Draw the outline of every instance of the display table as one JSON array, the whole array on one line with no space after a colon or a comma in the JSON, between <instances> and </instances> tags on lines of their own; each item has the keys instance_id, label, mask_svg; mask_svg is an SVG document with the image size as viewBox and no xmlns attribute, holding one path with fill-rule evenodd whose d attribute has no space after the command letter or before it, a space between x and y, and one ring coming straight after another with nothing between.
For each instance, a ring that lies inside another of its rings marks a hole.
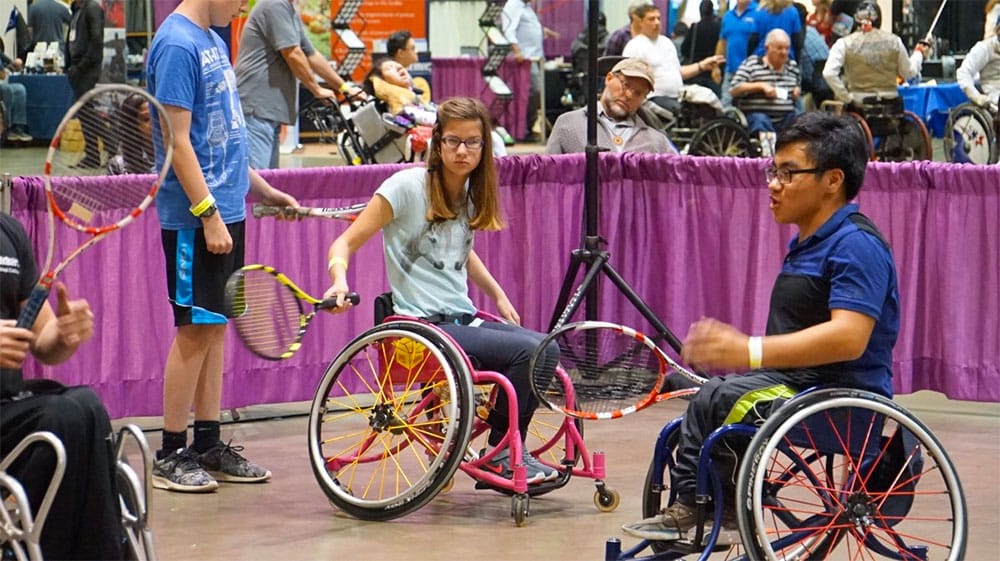
<instances>
[{"instance_id":1,"label":"display table","mask_svg":"<svg viewBox=\"0 0 1000 561\"><path fill-rule=\"evenodd\" d=\"M491 113L500 125L504 126L514 138L523 138L526 131L526 123L528 96L530 85L530 61L517 62L511 57L507 58L499 69L498 74L514 94L513 99L508 103L497 101L496 97L488 87L482 75L482 69L485 59L481 57L461 57L457 58L432 58L432 100L439 104L449 97L460 96L474 97L480 99L491 109Z\"/></svg>"},{"instance_id":2,"label":"display table","mask_svg":"<svg viewBox=\"0 0 1000 561\"><path fill-rule=\"evenodd\" d=\"M913 112L923 120L932 137L943 138L945 124L949 113L951 109L967 101L967 97L956 82L935 85L903 86L898 88L904 103L905 109Z\"/></svg>"},{"instance_id":3,"label":"display table","mask_svg":"<svg viewBox=\"0 0 1000 561\"><path fill-rule=\"evenodd\" d=\"M63 75L22 74L9 76L9 82L22 84L26 87L27 99L26 105L28 120L29 134L37 140L49 140L54 136L59 124L74 100L72 89L67 76Z\"/></svg>"},{"instance_id":4,"label":"display table","mask_svg":"<svg viewBox=\"0 0 1000 561\"><path fill-rule=\"evenodd\" d=\"M612 265L679 336L702 315L719 318L746 332L764 333L770 291L795 228L774 223L762 174L768 160L601 153L599 165L602 212L599 233L607 239ZM1000 269L996 264L1000 236L1000 167L915 162L870 164L858 201L889 241L897 264L901 305L901 327L894 354L894 388L902 394L929 388L956 399L1000 402L1000 322ZM162 371L175 330L168 301L157 211L152 207L133 224L87 251L60 276L73 297L87 298L95 311L95 336L70 360L54 368L41 368L34 360L26 364L26 375L55 377L69 384L92 384L114 416L162 415ZM499 159L500 203L508 226L500 232L479 232L475 249L516 305L525 327L546 330L572 250L579 246L585 165L583 153L560 156L512 156ZM320 313L305 337L301 350L291 359L273 363L250 354L229 330L226 346L223 408L311 399L328 363L350 339L372 325L372 298L387 290L381 243L374 239L352 256L348 282L363 298L355 311L334 317ZM266 263L285 273L309 294L321 295L329 285L325 249L348 225L330 220L281 221L248 219L246 230L246 263ZM403 165L372 165L261 171L261 175L308 206L339 207L368 200L381 182ZM45 255L47 224L43 178L14 178L11 214L25 225L39 256ZM609 283L602 283L597 318L649 330L644 321ZM109 190L119 181L150 182L151 175L84 179ZM75 247L85 235L57 226L57 247ZM476 305L495 313L492 303L477 290L470 292Z\"/></svg>"}]
</instances>

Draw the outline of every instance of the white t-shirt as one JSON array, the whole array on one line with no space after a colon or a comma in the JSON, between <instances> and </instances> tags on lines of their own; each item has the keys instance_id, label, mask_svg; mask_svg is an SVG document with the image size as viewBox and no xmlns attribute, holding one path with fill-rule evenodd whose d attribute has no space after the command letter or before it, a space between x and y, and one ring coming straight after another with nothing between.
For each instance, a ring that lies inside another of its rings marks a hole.
<instances>
[{"instance_id":1,"label":"white t-shirt","mask_svg":"<svg viewBox=\"0 0 1000 561\"><path fill-rule=\"evenodd\" d=\"M393 209L394 219L383 228L383 243L385 264L393 296L394 311L399 314L416 317L427 317L438 314L454 315L475 313L476 309L468 295L467 261L473 247L474 231L470 229L468 208L455 219L435 224L425 220L428 202L425 185L428 171L422 167L414 167L397 172L386 180L376 191L376 195L383 197Z\"/></svg>"},{"instance_id":2,"label":"white t-shirt","mask_svg":"<svg viewBox=\"0 0 1000 561\"><path fill-rule=\"evenodd\" d=\"M643 60L652 68L654 75L654 88L650 96L666 96L679 99L683 82L680 70L680 63L674 43L668 38L662 35L658 36L655 42L645 35L640 34L632 38L626 45L623 51L623 56Z\"/></svg>"}]
</instances>

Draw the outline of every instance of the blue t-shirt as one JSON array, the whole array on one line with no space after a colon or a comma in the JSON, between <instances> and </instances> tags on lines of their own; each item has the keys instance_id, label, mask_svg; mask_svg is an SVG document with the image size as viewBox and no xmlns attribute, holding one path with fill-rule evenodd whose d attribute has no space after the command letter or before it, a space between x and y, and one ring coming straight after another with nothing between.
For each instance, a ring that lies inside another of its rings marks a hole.
<instances>
[{"instance_id":1,"label":"blue t-shirt","mask_svg":"<svg viewBox=\"0 0 1000 561\"><path fill-rule=\"evenodd\" d=\"M793 6L789 6L777 14L772 13L762 6L753 13L756 25L756 32L759 37L757 47L753 54L760 56L765 54L765 42L768 32L776 28L780 28L786 32L790 39L802 30L802 25L798 10ZM794 39L788 53L791 60L797 60L794 44Z\"/></svg>"},{"instance_id":2,"label":"blue t-shirt","mask_svg":"<svg viewBox=\"0 0 1000 561\"><path fill-rule=\"evenodd\" d=\"M214 197L223 221L228 224L245 220L245 201L249 188L249 170L245 125L234 74L225 44L215 31L203 29L182 15L174 13L167 17L158 30L148 55L147 72L148 89L162 104L178 107L191 112L190 138L208 187ZM191 202L183 190L172 166L157 195L156 204L162 228L170 230L202 228L201 220L189 213ZM161 165L164 155L156 112L152 116L157 165Z\"/></svg>"},{"instance_id":3,"label":"blue t-shirt","mask_svg":"<svg viewBox=\"0 0 1000 561\"><path fill-rule=\"evenodd\" d=\"M736 8L726 12L722 19L720 35L720 39L726 40L726 72L734 74L742 62L749 56L748 45L750 35L756 31L756 24L754 18L754 14L757 9L757 4L752 1L742 13L738 13Z\"/></svg>"},{"instance_id":4,"label":"blue t-shirt","mask_svg":"<svg viewBox=\"0 0 1000 561\"><path fill-rule=\"evenodd\" d=\"M793 239L772 293L766 333L771 335L795 332L829 320L833 309L851 310L872 317L876 322L865 351L858 359L807 369L811 375L807 383L823 383L860 388L892 397L892 352L899 330L899 298L895 265L890 250L870 221L858 212L858 205L848 204L841 208L811 236L803 240Z\"/></svg>"},{"instance_id":5,"label":"blue t-shirt","mask_svg":"<svg viewBox=\"0 0 1000 561\"><path fill-rule=\"evenodd\" d=\"M392 208L394 217L383 229L383 241L385 264L392 290L395 313L416 317L429 317L437 314L454 315L475 313L476 309L468 295L467 261L473 246L474 232L469 226L469 211L461 212L455 219L432 223L426 220L428 205L426 184L428 171L421 166L402 170L389 177L376 191L376 195L384 198Z\"/></svg>"}]
</instances>

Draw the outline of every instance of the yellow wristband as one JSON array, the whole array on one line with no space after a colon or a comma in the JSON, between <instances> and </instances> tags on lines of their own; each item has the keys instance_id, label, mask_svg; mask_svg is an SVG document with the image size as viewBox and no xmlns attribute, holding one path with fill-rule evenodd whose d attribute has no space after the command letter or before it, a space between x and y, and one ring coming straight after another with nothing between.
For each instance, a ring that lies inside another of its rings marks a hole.
<instances>
[{"instance_id":1,"label":"yellow wristband","mask_svg":"<svg viewBox=\"0 0 1000 561\"><path fill-rule=\"evenodd\" d=\"M340 85L339 89L342 93L346 93L345 94L349 92L351 88L351 84L350 83L345 81Z\"/></svg>"},{"instance_id":2,"label":"yellow wristband","mask_svg":"<svg viewBox=\"0 0 1000 561\"><path fill-rule=\"evenodd\" d=\"M196 205L191 206L189 210L194 217L199 217L210 207L216 202L213 195L210 192L203 200Z\"/></svg>"},{"instance_id":3,"label":"yellow wristband","mask_svg":"<svg viewBox=\"0 0 1000 561\"><path fill-rule=\"evenodd\" d=\"M328 265L328 271L333 268L334 264L339 264L343 266L345 271L348 269L348 261L343 258L338 256L334 256L329 260Z\"/></svg>"},{"instance_id":4,"label":"yellow wristband","mask_svg":"<svg viewBox=\"0 0 1000 561\"><path fill-rule=\"evenodd\" d=\"M749 337L748 342L749 366L751 370L756 370L761 368L762 364L762 337L755 336L753 337Z\"/></svg>"}]
</instances>

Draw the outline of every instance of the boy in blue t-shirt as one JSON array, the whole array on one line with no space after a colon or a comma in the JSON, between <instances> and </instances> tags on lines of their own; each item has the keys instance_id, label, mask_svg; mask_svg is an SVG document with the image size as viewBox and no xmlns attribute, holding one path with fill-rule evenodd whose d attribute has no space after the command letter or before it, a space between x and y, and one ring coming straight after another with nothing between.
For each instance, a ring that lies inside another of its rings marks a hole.
<instances>
[{"instance_id":1,"label":"boy in blue t-shirt","mask_svg":"<svg viewBox=\"0 0 1000 561\"><path fill-rule=\"evenodd\" d=\"M264 205L297 206L295 198L274 188L249 167L245 124L227 46L210 27L226 26L247 7L247 0L184 0L161 25L150 49L147 66L148 89L164 106L165 115L152 115L157 163L164 158L160 119L170 123L174 134L172 166L158 193L156 203L161 224L169 294L177 330L165 365L163 443L153 470L153 487L181 492L206 492L216 490L218 481L255 482L268 480L270 472L239 455L240 448L221 442L219 425L223 364L223 344L227 320L224 310L224 286L230 274L243 265L245 198L250 190ZM193 444L187 447L187 422L193 406L195 419Z\"/></svg>"}]
</instances>

